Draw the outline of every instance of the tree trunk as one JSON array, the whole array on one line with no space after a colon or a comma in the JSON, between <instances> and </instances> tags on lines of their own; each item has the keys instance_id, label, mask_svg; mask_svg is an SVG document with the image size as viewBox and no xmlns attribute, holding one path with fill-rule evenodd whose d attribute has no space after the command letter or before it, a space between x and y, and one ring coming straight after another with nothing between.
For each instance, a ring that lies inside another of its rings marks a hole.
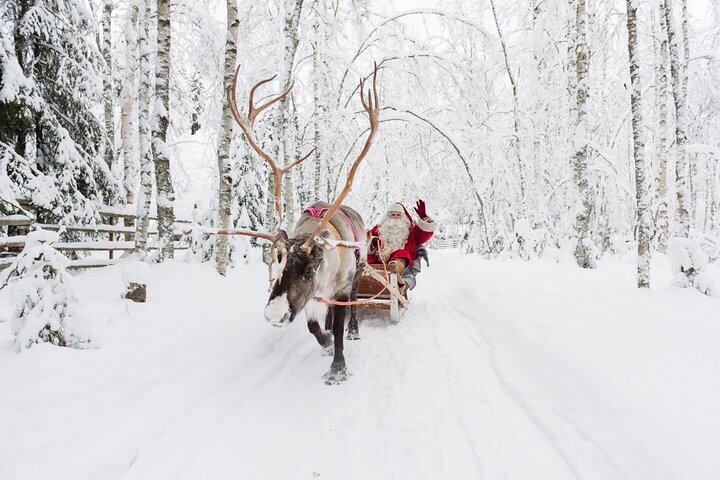
<instances>
[{"instance_id":1,"label":"tree trunk","mask_svg":"<svg viewBox=\"0 0 720 480\"><path fill-rule=\"evenodd\" d=\"M294 61L299 41L298 28L303 2L303 0L284 0L283 51L283 57L279 78L282 92L290 86ZM276 161L282 165L286 165L294 160L294 155L296 151L296 136L292 127L291 94L286 96L279 102L275 121ZM294 185L292 171L283 177L284 216L287 227L293 226L295 213L294 198Z\"/></svg>"},{"instance_id":2,"label":"tree trunk","mask_svg":"<svg viewBox=\"0 0 720 480\"><path fill-rule=\"evenodd\" d=\"M586 41L586 0L577 0L576 23L577 38L576 42L577 108L577 119L574 143L576 151L575 156L575 178L579 193L581 204L576 215L577 245L575 251L576 262L581 268L592 268L593 262L591 255L589 229L591 205L588 176L588 162L587 147L588 143L587 112L588 82L588 49Z\"/></svg>"},{"instance_id":3,"label":"tree trunk","mask_svg":"<svg viewBox=\"0 0 720 480\"><path fill-rule=\"evenodd\" d=\"M133 116L137 96L136 84L137 48L137 34L138 8L137 4L132 4L130 13L129 24L126 29L126 61L122 91L121 120L121 141L123 156L124 189L126 203L131 204L135 202L136 180L134 137L135 122Z\"/></svg>"},{"instance_id":4,"label":"tree trunk","mask_svg":"<svg viewBox=\"0 0 720 480\"><path fill-rule=\"evenodd\" d=\"M313 192L315 200L324 200L324 191L322 183L323 159L325 158L323 150L324 132L324 127L328 110L326 82L327 62L323 49L326 48L325 38L326 27L323 17L323 1L316 0L314 6L312 31L313 35L312 47L313 69L313 140L314 153L313 164Z\"/></svg>"},{"instance_id":5,"label":"tree trunk","mask_svg":"<svg viewBox=\"0 0 720 480\"><path fill-rule=\"evenodd\" d=\"M159 262L174 257L173 230L174 220L174 209L173 204L175 200L170 168L170 151L167 141L167 134L169 123L169 92L171 31L170 24L170 0L157 0L157 39L158 45L156 63L156 99L154 103L152 127L152 144L154 157L157 192L156 202L157 206L159 249L157 258Z\"/></svg>"},{"instance_id":6,"label":"tree trunk","mask_svg":"<svg viewBox=\"0 0 720 480\"><path fill-rule=\"evenodd\" d=\"M688 25L688 13L687 0L682 0L681 5L681 25L683 44L683 59L681 68L682 84L682 93L684 106L688 104L689 59L690 55ZM698 171L697 158L693 159L688 157L688 187L690 195L688 208L689 212L688 224L689 228L694 226L698 220L698 191L702 183L698 178Z\"/></svg>"},{"instance_id":7,"label":"tree trunk","mask_svg":"<svg viewBox=\"0 0 720 480\"><path fill-rule=\"evenodd\" d=\"M514 135L512 141L512 147L517 165L519 178L520 200L520 218L524 218L527 210L526 205L527 201L526 194L526 184L525 171L520 152L520 136L519 103L517 87L517 83L512 71L508 58L506 42L501 30L498 19L494 0L490 0L491 8L502 50L505 68L511 85L513 102L513 127Z\"/></svg>"},{"instance_id":8,"label":"tree trunk","mask_svg":"<svg viewBox=\"0 0 720 480\"><path fill-rule=\"evenodd\" d=\"M686 148L687 143L685 101L682 89L681 69L678 47L679 39L675 29L670 0L664 0L663 7L669 43L670 64L676 119L675 135L676 139L676 160L675 164L676 176L676 186L678 235L687 238L689 234L689 214L687 204L689 199L688 190L688 164Z\"/></svg>"},{"instance_id":9,"label":"tree trunk","mask_svg":"<svg viewBox=\"0 0 720 480\"><path fill-rule=\"evenodd\" d=\"M650 280L650 241L652 224L648 199L647 172L644 156L644 134L642 116L641 83L637 37L637 29L635 0L626 0L627 10L627 21L629 65L631 83L630 94L631 109L632 115L633 149L635 168L637 237L638 243L637 274L637 284L639 288L648 288Z\"/></svg>"},{"instance_id":10,"label":"tree trunk","mask_svg":"<svg viewBox=\"0 0 720 480\"><path fill-rule=\"evenodd\" d=\"M139 60L138 125L139 139L138 143L140 164L140 186L137 201L137 212L135 242L135 250L147 253L147 242L153 179L153 159L150 136L150 96L152 87L151 78L152 80L151 50L149 44L150 20L152 16L151 0L140 0L142 13L139 23L138 32Z\"/></svg>"},{"instance_id":11,"label":"tree trunk","mask_svg":"<svg viewBox=\"0 0 720 480\"><path fill-rule=\"evenodd\" d=\"M219 193L218 202L218 227L222 229L229 229L231 220L232 184L232 171L230 159L230 150L234 124L226 94L222 97L221 130L217 153L219 184L218 189ZM227 0L226 4L227 20L225 51L224 91L228 91L232 83L237 59L237 47L236 42L239 24L236 0ZM216 240L216 269L221 275L225 275L229 258L229 246L228 237L224 235L217 235Z\"/></svg>"},{"instance_id":12,"label":"tree trunk","mask_svg":"<svg viewBox=\"0 0 720 480\"><path fill-rule=\"evenodd\" d=\"M115 96L113 85L112 58L111 21L113 7L112 0L103 0L102 26L103 32L102 49L102 53L106 66L106 71L103 77L104 116L106 133L106 138L104 156L105 161L109 168L112 169L115 153L115 127L113 101Z\"/></svg>"},{"instance_id":13,"label":"tree trunk","mask_svg":"<svg viewBox=\"0 0 720 480\"><path fill-rule=\"evenodd\" d=\"M667 132L668 107L667 102L667 84L668 42L664 16L661 11L659 26L658 57L655 63L655 78L656 108L658 120L657 130L656 153L659 165L657 182L658 186L658 216L657 220L658 238L658 250L664 254L667 250L669 224L668 219L667 172L668 149Z\"/></svg>"}]
</instances>

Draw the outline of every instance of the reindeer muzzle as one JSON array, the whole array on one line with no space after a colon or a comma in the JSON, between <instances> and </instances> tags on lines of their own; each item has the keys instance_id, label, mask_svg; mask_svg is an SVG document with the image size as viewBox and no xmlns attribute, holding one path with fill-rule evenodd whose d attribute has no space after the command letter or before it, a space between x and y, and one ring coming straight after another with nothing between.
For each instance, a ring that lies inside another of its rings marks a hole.
<instances>
[{"instance_id":1,"label":"reindeer muzzle","mask_svg":"<svg viewBox=\"0 0 720 480\"><path fill-rule=\"evenodd\" d=\"M268 322L277 327L284 327L290 324L294 319L295 315L292 311L287 300L287 294L283 292L283 294L271 299L266 306L264 312L264 316Z\"/></svg>"}]
</instances>

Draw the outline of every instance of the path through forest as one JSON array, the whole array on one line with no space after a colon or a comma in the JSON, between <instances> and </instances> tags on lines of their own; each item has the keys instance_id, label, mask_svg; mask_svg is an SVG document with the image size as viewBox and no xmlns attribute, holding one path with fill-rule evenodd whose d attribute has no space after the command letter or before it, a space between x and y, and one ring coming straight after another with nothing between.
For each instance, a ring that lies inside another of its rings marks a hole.
<instances>
[{"instance_id":1,"label":"path through forest","mask_svg":"<svg viewBox=\"0 0 720 480\"><path fill-rule=\"evenodd\" d=\"M99 349L82 352L39 346L21 354L12 353L7 329L0 324L0 375L4 393L0 400L0 434L0 478L174 479L227 478L260 479L524 479L709 478L720 466L712 448L720 442L718 404L720 389L712 380L719 355L715 349L720 333L714 314L718 300L681 290L635 291L630 266L614 263L592 273L548 262L486 262L452 253L435 252L412 297L412 307L401 323L393 327L377 316L361 322L361 339L346 346L351 378L341 386L326 386L320 378L330 365L300 318L286 329L272 328L261 319L265 295L262 265L237 269L232 277L222 280L206 265L180 263L155 266L150 299L146 305L129 304L118 298L120 266L80 275L80 286L103 346ZM7 313L7 298L3 292L0 314Z\"/></svg>"}]
</instances>

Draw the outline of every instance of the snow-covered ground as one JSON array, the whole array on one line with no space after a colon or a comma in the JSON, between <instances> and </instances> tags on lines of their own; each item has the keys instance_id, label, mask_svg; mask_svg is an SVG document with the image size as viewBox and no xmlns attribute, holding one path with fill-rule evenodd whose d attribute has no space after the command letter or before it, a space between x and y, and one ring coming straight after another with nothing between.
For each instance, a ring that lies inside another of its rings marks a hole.
<instances>
[{"instance_id":1,"label":"snow-covered ground","mask_svg":"<svg viewBox=\"0 0 720 480\"><path fill-rule=\"evenodd\" d=\"M228 278L220 278L209 264L172 263L153 265L148 304L137 304L121 299L123 265L78 274L78 291L92 320L99 349L74 350L42 345L15 354L7 323L0 323L0 479L152 479L378 479L717 479L720 475L720 300L670 287L669 266L659 261L652 291L635 290L632 265L606 261L594 272L549 262L490 262L452 252L432 252L431 267L422 272L409 313L394 327L375 316L360 323L362 340L345 345L351 379L339 386L326 386L321 377L330 364L300 318L285 330L271 327L261 318L266 296L266 270L262 264L235 269ZM0 319L7 320L12 308L5 290L0 293Z\"/></svg>"}]
</instances>

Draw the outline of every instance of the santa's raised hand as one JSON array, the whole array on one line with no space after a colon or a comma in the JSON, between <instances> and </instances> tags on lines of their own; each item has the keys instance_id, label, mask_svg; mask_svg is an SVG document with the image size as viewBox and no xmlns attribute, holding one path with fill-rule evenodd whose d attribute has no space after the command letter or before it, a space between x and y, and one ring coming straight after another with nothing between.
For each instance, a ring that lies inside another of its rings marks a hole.
<instances>
[{"instance_id":1,"label":"santa's raised hand","mask_svg":"<svg viewBox=\"0 0 720 480\"><path fill-rule=\"evenodd\" d=\"M419 199L416 204L416 206L414 209L418 216L422 219L426 219L427 215L425 203L423 200Z\"/></svg>"}]
</instances>

